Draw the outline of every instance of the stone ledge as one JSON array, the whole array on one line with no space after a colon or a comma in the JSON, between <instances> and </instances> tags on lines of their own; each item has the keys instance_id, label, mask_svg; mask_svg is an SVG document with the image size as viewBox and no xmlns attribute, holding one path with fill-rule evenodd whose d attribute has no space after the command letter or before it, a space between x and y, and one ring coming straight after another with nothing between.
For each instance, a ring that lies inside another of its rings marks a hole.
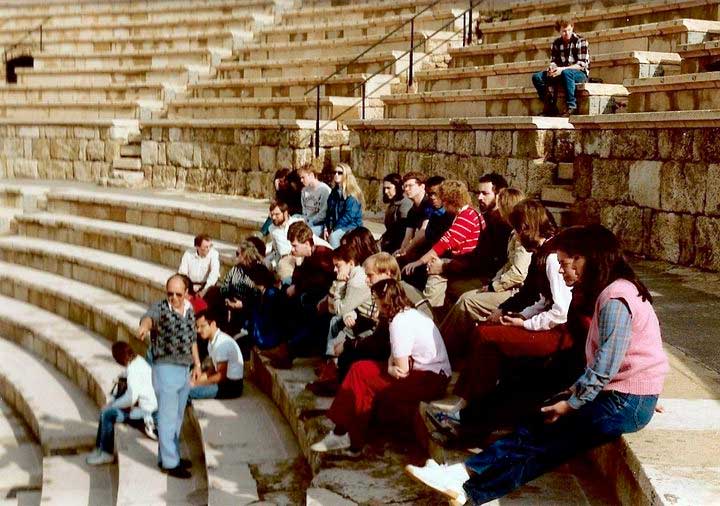
<instances>
[{"instance_id":1,"label":"stone ledge","mask_svg":"<svg viewBox=\"0 0 720 506\"><path fill-rule=\"evenodd\" d=\"M720 87L720 72L705 72L694 74L684 74L661 77L633 79L626 80L624 83L630 93L636 93L658 91L662 92L667 91L699 89L702 88L715 88Z\"/></svg>"},{"instance_id":2,"label":"stone ledge","mask_svg":"<svg viewBox=\"0 0 720 506\"><path fill-rule=\"evenodd\" d=\"M609 115L587 116L576 116L571 119L572 126L577 129L627 129L650 128L658 129L667 128L682 128L717 127L720 116L720 110L706 110L702 111L679 111L636 113L621 113Z\"/></svg>"},{"instance_id":3,"label":"stone ledge","mask_svg":"<svg viewBox=\"0 0 720 506\"><path fill-rule=\"evenodd\" d=\"M573 129L573 124L566 118L556 118L536 116L500 116L494 117L448 118L424 119L388 119L366 120L354 120L345 122L351 130L386 130L403 129L432 130L485 129L508 130L535 130L558 129Z\"/></svg>"},{"instance_id":4,"label":"stone ledge","mask_svg":"<svg viewBox=\"0 0 720 506\"><path fill-rule=\"evenodd\" d=\"M274 129L315 130L315 121L311 120L295 119L231 119L227 118L209 119L178 118L176 119L155 119L142 121L139 125L143 128L163 127L168 128L232 128L236 127L243 128ZM335 121L322 120L323 130L346 130L341 124Z\"/></svg>"}]
</instances>

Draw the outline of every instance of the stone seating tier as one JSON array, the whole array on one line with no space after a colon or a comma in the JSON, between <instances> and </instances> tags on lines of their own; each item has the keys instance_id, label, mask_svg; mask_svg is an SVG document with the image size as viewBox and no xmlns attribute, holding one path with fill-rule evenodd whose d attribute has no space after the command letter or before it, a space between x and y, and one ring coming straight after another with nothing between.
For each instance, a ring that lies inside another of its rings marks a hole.
<instances>
[{"instance_id":1,"label":"stone seating tier","mask_svg":"<svg viewBox=\"0 0 720 506\"><path fill-rule=\"evenodd\" d=\"M42 463L43 481L40 500L40 504L115 504L115 492L118 488L113 471L112 466L88 466L85 462L85 455L59 455L44 458Z\"/></svg>"},{"instance_id":2,"label":"stone seating tier","mask_svg":"<svg viewBox=\"0 0 720 506\"><path fill-rule=\"evenodd\" d=\"M10 85L0 86L0 102L7 104L46 103L50 102L65 103L74 103L79 101L106 102L117 102L148 100L166 102L182 96L184 92L178 85L148 84L143 82L135 83L126 83L110 84L94 86L72 85L36 85L32 86L16 85Z\"/></svg>"},{"instance_id":3,"label":"stone seating tier","mask_svg":"<svg viewBox=\"0 0 720 506\"><path fill-rule=\"evenodd\" d=\"M381 18L386 16L415 14L428 6L433 0L400 0L392 2L383 1L365 2L353 2L347 5L311 7L305 1L302 8L284 10L278 15L280 23L284 25L303 24L311 22L335 22L340 16L350 24L367 20ZM444 2L437 7L445 6ZM446 2L452 5L456 2Z\"/></svg>"},{"instance_id":4,"label":"stone seating tier","mask_svg":"<svg viewBox=\"0 0 720 506\"><path fill-rule=\"evenodd\" d=\"M303 120L312 120L316 118L316 98L309 94L308 96L288 97L196 99L176 100L168 104L167 119L191 118L206 119L212 118L271 119L290 120L294 119ZM361 99L354 97L325 96L320 99L320 118L324 120L344 120L361 118ZM366 112L365 117L369 119L382 117L383 112L382 101L378 98L368 98L366 102Z\"/></svg>"},{"instance_id":5,"label":"stone seating tier","mask_svg":"<svg viewBox=\"0 0 720 506\"><path fill-rule=\"evenodd\" d=\"M0 494L3 498L8 497L20 490L34 491L39 490L42 484L42 455L39 447L25 423L4 401L0 400L0 446L3 450L4 456L0 478ZM17 504L17 500L9 500L8 504ZM0 504L4 504L4 499L0 499Z\"/></svg>"},{"instance_id":6,"label":"stone seating tier","mask_svg":"<svg viewBox=\"0 0 720 506\"><path fill-rule=\"evenodd\" d=\"M706 110L718 108L718 94L720 86L720 72L708 72L697 74L686 74L664 77L628 80L624 83L630 93L627 112L631 113L640 112L656 112L686 110Z\"/></svg>"},{"instance_id":7,"label":"stone seating tier","mask_svg":"<svg viewBox=\"0 0 720 506\"><path fill-rule=\"evenodd\" d=\"M332 40L340 38L384 35L395 30L401 25L409 21L414 15L389 16L354 22L350 25L342 14L328 23L320 23L316 20L306 24L295 24L261 28L255 33L259 38L259 42L267 44L277 44L318 40ZM458 9L432 9L415 16L415 30L432 31L438 30L447 31L462 30L462 17L457 18L464 12Z\"/></svg>"},{"instance_id":8,"label":"stone seating tier","mask_svg":"<svg viewBox=\"0 0 720 506\"><path fill-rule=\"evenodd\" d=\"M500 88L526 86L530 83L530 73L547 69L548 60L537 60L525 62L519 62L472 67L461 67L446 69L421 70L414 75L420 92L429 92L467 89ZM680 72L681 57L676 53L664 53L640 51L625 52L600 55L593 55L591 65L591 77L600 79L606 84L621 84L627 79L674 75Z\"/></svg>"},{"instance_id":9,"label":"stone seating tier","mask_svg":"<svg viewBox=\"0 0 720 506\"><path fill-rule=\"evenodd\" d=\"M16 215L17 233L22 236L44 239L98 249L175 269L179 266L183 253L193 247L193 235L150 227L75 216L41 212ZM214 240L213 244L220 254L221 265L228 271L234 264L236 245Z\"/></svg>"},{"instance_id":10,"label":"stone seating tier","mask_svg":"<svg viewBox=\"0 0 720 506\"><path fill-rule=\"evenodd\" d=\"M310 76L319 76L326 77L338 71L347 74L373 74L377 72L398 75L408 70L409 64L408 49L395 51L379 52L363 56L355 60L357 55L349 56L329 56L321 59L311 58L252 61L242 61L222 62L217 67L217 76L221 79L252 79L290 77L297 78L304 78ZM427 63L427 55L417 50L414 54L414 70L418 70Z\"/></svg>"},{"instance_id":11,"label":"stone seating tier","mask_svg":"<svg viewBox=\"0 0 720 506\"><path fill-rule=\"evenodd\" d=\"M150 84L160 84L183 85L197 81L201 78L206 78L214 74L212 67L205 65L180 64L158 68L149 65L105 68L75 69L68 69L64 68L36 70L37 69L20 68L16 69L19 86L40 86L53 85L74 86L99 86L111 84L144 82Z\"/></svg>"},{"instance_id":12,"label":"stone seating tier","mask_svg":"<svg viewBox=\"0 0 720 506\"><path fill-rule=\"evenodd\" d=\"M241 61L257 60L323 58L328 54L354 57L371 46L377 44L368 54L399 50L409 50L410 34L409 25L380 42L384 36L351 37L326 41L310 41L268 44L246 44L240 49L233 51L233 56ZM453 46L461 45L463 35L459 32L445 31L437 33L425 31L416 31L414 35L415 46L419 52L432 53L444 51Z\"/></svg>"},{"instance_id":13,"label":"stone seating tier","mask_svg":"<svg viewBox=\"0 0 720 506\"><path fill-rule=\"evenodd\" d=\"M587 10L594 10L632 3L637 3L642 0L573 0L569 1L565 0L538 0L533 2L523 0L509 4L505 7L507 14L512 18L528 18L546 15L559 15L579 12ZM653 3L652 0L646 3Z\"/></svg>"},{"instance_id":14,"label":"stone seating tier","mask_svg":"<svg viewBox=\"0 0 720 506\"><path fill-rule=\"evenodd\" d=\"M710 64L717 64L720 59L720 39L700 43L681 46L678 51L682 58L681 73L687 74L707 71Z\"/></svg>"},{"instance_id":15,"label":"stone seating tier","mask_svg":"<svg viewBox=\"0 0 720 506\"><path fill-rule=\"evenodd\" d=\"M591 54L608 54L631 51L676 52L683 44L704 42L720 34L720 21L713 21L689 19L677 19L675 20L583 33L591 45ZM538 60L549 61L551 45L555 37L540 38L494 44L486 44L449 49L453 67L480 66L504 63Z\"/></svg>"},{"instance_id":16,"label":"stone seating tier","mask_svg":"<svg viewBox=\"0 0 720 506\"><path fill-rule=\"evenodd\" d=\"M218 47L202 47L193 49L179 50L163 50L159 51L143 50L128 52L99 52L58 54L42 53L36 56L35 60L38 70L53 69L62 69L66 70L76 69L80 70L93 69L110 69L118 67L127 68L148 66L157 69L165 67L174 67L182 65L215 66L223 59L231 56L231 50ZM28 69L28 74L34 71Z\"/></svg>"},{"instance_id":17,"label":"stone seating tier","mask_svg":"<svg viewBox=\"0 0 720 506\"><path fill-rule=\"evenodd\" d=\"M603 30L658 22L681 18L719 20L720 0L664 0L657 2L632 3L590 10L581 10L574 13L575 30L581 34ZM557 36L554 27L558 17L556 14L536 17L511 19L506 21L480 24L484 43L498 43L531 39L553 35Z\"/></svg>"},{"instance_id":18,"label":"stone seating tier","mask_svg":"<svg viewBox=\"0 0 720 506\"><path fill-rule=\"evenodd\" d=\"M0 118L11 118L31 121L35 119L52 119L61 116L65 120L80 122L86 120L119 119L150 119L154 116L163 115L164 102L154 100L143 100L106 102L102 100L89 102L66 102L20 103L16 104L8 103L0 104Z\"/></svg>"},{"instance_id":19,"label":"stone seating tier","mask_svg":"<svg viewBox=\"0 0 720 506\"><path fill-rule=\"evenodd\" d=\"M477 90L458 90L411 94L399 94L382 97L385 107L385 119L405 118L412 119L429 118L460 118L490 116L531 116L540 114L543 106L534 87L520 87ZM623 107L627 99L628 91L621 85L586 83L578 85L577 92L579 114L605 114L612 113ZM559 102L559 107L563 108L563 103Z\"/></svg>"},{"instance_id":20,"label":"stone seating tier","mask_svg":"<svg viewBox=\"0 0 720 506\"><path fill-rule=\"evenodd\" d=\"M188 86L187 93L194 98L243 98L302 97L309 96L315 99L316 91L307 92L324 81L324 76L295 78L291 77L244 79L222 79L203 81ZM391 85L399 81L393 75L385 74L379 74L371 77L371 74L340 74L321 85L321 96L362 97L362 87L364 82L366 97L377 97L391 93Z\"/></svg>"}]
</instances>

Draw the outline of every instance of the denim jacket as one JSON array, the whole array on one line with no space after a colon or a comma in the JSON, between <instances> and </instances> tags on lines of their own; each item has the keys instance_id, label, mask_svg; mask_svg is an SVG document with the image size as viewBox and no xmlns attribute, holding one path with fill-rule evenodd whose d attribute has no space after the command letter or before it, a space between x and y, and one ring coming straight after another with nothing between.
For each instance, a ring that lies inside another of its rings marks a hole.
<instances>
[{"instance_id":1,"label":"denim jacket","mask_svg":"<svg viewBox=\"0 0 720 506\"><path fill-rule=\"evenodd\" d=\"M328 198L325 226L328 231L331 231L339 229L348 231L354 229L363 225L362 216L362 210L360 202L354 196L343 197L341 191L338 187L334 187Z\"/></svg>"}]
</instances>

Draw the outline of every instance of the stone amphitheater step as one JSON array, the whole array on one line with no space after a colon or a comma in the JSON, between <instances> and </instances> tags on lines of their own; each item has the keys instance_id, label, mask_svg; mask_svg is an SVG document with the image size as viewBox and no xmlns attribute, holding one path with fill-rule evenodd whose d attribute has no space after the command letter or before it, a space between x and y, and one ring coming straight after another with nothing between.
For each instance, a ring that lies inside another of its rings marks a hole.
<instances>
[{"instance_id":1,"label":"stone amphitheater step","mask_svg":"<svg viewBox=\"0 0 720 506\"><path fill-rule=\"evenodd\" d=\"M368 54L398 50L409 50L410 32L408 27L400 30L395 34L382 40L385 36L348 37L343 39L267 44L248 44L232 53L240 61L278 59L313 58L322 58L330 52L335 55L357 56L361 52L374 45ZM451 46L458 46L462 43L461 32L444 31L438 32L416 31L414 35L414 44L419 52L434 53L447 51Z\"/></svg>"},{"instance_id":2,"label":"stone amphitheater step","mask_svg":"<svg viewBox=\"0 0 720 506\"><path fill-rule=\"evenodd\" d=\"M466 67L455 67L455 61L451 62L451 68L443 69L424 70L414 73L419 92L443 91L463 89L500 88L527 86L530 82L531 73L547 69L548 60L535 60L526 62L518 62ZM591 77L600 79L606 84L622 84L627 79L674 75L680 72L681 57L676 53L664 53L641 51L626 52L592 56Z\"/></svg>"},{"instance_id":3,"label":"stone amphitheater step","mask_svg":"<svg viewBox=\"0 0 720 506\"><path fill-rule=\"evenodd\" d=\"M16 69L19 86L100 86L113 84L143 82L149 84L185 85L213 75L215 71L210 66L182 64L180 65L157 68L150 66L139 66L103 68L73 69L38 69L20 68Z\"/></svg>"},{"instance_id":4,"label":"stone amphitheater step","mask_svg":"<svg viewBox=\"0 0 720 506\"><path fill-rule=\"evenodd\" d=\"M569 1L563 0L539 0L532 2L521 0L512 3L506 7L508 15L512 18L523 18L540 16L545 15L554 15L572 13L585 10L592 10L638 2L640 0L573 0ZM653 0L644 3L655 3Z\"/></svg>"},{"instance_id":5,"label":"stone amphitheater step","mask_svg":"<svg viewBox=\"0 0 720 506\"><path fill-rule=\"evenodd\" d=\"M720 20L718 8L720 0L670 0L660 2L627 4L588 10L577 10L573 18L577 32L582 33L664 21L681 18ZM497 43L523 40L556 35L555 26L557 14L527 18L519 18L503 21L480 24L484 43Z\"/></svg>"},{"instance_id":6,"label":"stone amphitheater step","mask_svg":"<svg viewBox=\"0 0 720 506\"><path fill-rule=\"evenodd\" d=\"M3 366L0 372L0 390L5 400L12 405L23 417L40 442L44 456L48 456L60 452L89 449L94 447L96 433L98 410L92 401L68 379L52 367L18 346L4 339L0 339L0 353L3 357Z\"/></svg>"},{"instance_id":7,"label":"stone amphitheater step","mask_svg":"<svg viewBox=\"0 0 720 506\"><path fill-rule=\"evenodd\" d=\"M270 0L227 0L221 1L191 0L172 0L159 3L155 2L142 1L137 3L118 3L107 0L85 0L77 2L66 0L55 2L40 2L31 0L11 8L6 0L0 14L8 16L23 16L30 17L51 15L55 23L62 24L63 20L79 16L100 15L123 16L127 19L154 19L158 21L168 22L188 16L188 12L197 13L199 17L204 13L218 11L228 13L236 13L246 11L271 11L277 3Z\"/></svg>"},{"instance_id":8,"label":"stone amphitheater step","mask_svg":"<svg viewBox=\"0 0 720 506\"><path fill-rule=\"evenodd\" d=\"M720 60L720 39L700 43L683 45L678 50L682 60L681 70L683 74L695 73L708 71L708 67L712 64Z\"/></svg>"},{"instance_id":9,"label":"stone amphitheater step","mask_svg":"<svg viewBox=\"0 0 720 506\"><path fill-rule=\"evenodd\" d=\"M325 77L336 72L340 72L348 74L361 74L388 73L396 76L408 70L409 66L409 56L406 51L387 51L363 56L357 59L357 55L347 56L329 56L320 60L316 58L294 58L278 60L244 61L223 62L217 66L217 76L221 79L297 78L305 78L309 76L321 76ZM419 70L427 61L428 55L421 52L414 52L413 70Z\"/></svg>"},{"instance_id":10,"label":"stone amphitheater step","mask_svg":"<svg viewBox=\"0 0 720 506\"><path fill-rule=\"evenodd\" d=\"M628 108L628 113L643 112L656 112L686 110L701 110L716 109L718 105L718 88L720 88L720 71L695 74L685 74L665 77L627 80L625 85L630 93Z\"/></svg>"},{"instance_id":11,"label":"stone amphitheater step","mask_svg":"<svg viewBox=\"0 0 720 506\"><path fill-rule=\"evenodd\" d=\"M263 28L256 32L260 43L271 44L324 40L329 41L343 38L379 35L384 35L395 30L413 17L412 15L390 16L355 22L350 25L343 15L342 15L328 23L315 20L306 24L297 24ZM462 30L462 11L446 9L429 10L415 17L415 30L430 31L440 30L451 31Z\"/></svg>"},{"instance_id":12,"label":"stone amphitheater step","mask_svg":"<svg viewBox=\"0 0 720 506\"><path fill-rule=\"evenodd\" d=\"M270 399L256 389L253 385L246 382L242 397L231 400L193 400L193 411L202 436L208 480L208 504L215 506L248 504L258 500L258 484L254 475L259 473L258 467L297 467L302 457L293 433L280 412Z\"/></svg>"},{"instance_id":13,"label":"stone amphitheater step","mask_svg":"<svg viewBox=\"0 0 720 506\"><path fill-rule=\"evenodd\" d=\"M132 224L93 219L78 216L47 213L19 214L16 219L19 235L53 240L92 248L166 266L176 270L185 251L192 248L194 235ZM234 265L235 255L235 245L215 240L213 244L220 254L221 264L227 269Z\"/></svg>"},{"instance_id":14,"label":"stone amphitheater step","mask_svg":"<svg viewBox=\"0 0 720 506\"><path fill-rule=\"evenodd\" d=\"M115 37L121 38L136 37L157 37L161 39L170 36L202 36L202 33L226 30L249 30L271 22L273 17L263 14L228 14L221 9L217 9L208 13L195 9L191 12L183 11L183 15L177 17L171 25L164 19L128 19L123 14L107 15L103 17L84 15L65 19L53 17L50 23L43 24L43 44L72 39L93 40ZM15 40L18 34L0 29L0 41ZM63 24L57 24L61 19Z\"/></svg>"},{"instance_id":15,"label":"stone amphitheater step","mask_svg":"<svg viewBox=\"0 0 720 506\"><path fill-rule=\"evenodd\" d=\"M280 23L284 25L305 24L309 22L329 22L336 21L341 15L349 24L370 19L382 18L386 16L414 14L426 8L432 2L428 0L399 0L394 2L379 1L371 2L353 2L348 5L313 7L304 2L302 8L286 10L279 15Z\"/></svg>"},{"instance_id":16,"label":"stone amphitheater step","mask_svg":"<svg viewBox=\"0 0 720 506\"><path fill-rule=\"evenodd\" d=\"M248 234L258 230L267 217L267 207L264 203L259 205L250 199L235 199L228 201L222 198L201 200L174 196L169 197L150 193L119 193L96 190L74 189L60 189L47 194L47 211L54 213L68 214L103 220L139 225L195 235L201 230L216 240L236 244Z\"/></svg>"},{"instance_id":17,"label":"stone amphitheater step","mask_svg":"<svg viewBox=\"0 0 720 506\"><path fill-rule=\"evenodd\" d=\"M14 217L22 212L18 209L8 208L0 208L0 235L13 234L17 232L17 224Z\"/></svg>"},{"instance_id":18,"label":"stone amphitheater step","mask_svg":"<svg viewBox=\"0 0 720 506\"><path fill-rule=\"evenodd\" d=\"M168 104L167 119L195 118L200 119L220 118L261 119L298 119L312 120L316 118L316 97L309 95L294 97L193 99L176 100ZM352 97L324 96L320 100L320 118L324 120L339 120L356 119L362 117L362 102L360 98ZM382 101L378 98L370 98L365 101L365 118L375 118L382 117Z\"/></svg>"},{"instance_id":19,"label":"stone amphitheater step","mask_svg":"<svg viewBox=\"0 0 720 506\"><path fill-rule=\"evenodd\" d=\"M150 119L155 116L163 114L164 108L164 102L156 100L147 100L105 102L101 101L72 101L60 103L56 102L48 102L6 103L0 104L0 118L7 118L33 120L38 119L52 119L60 117L66 121L75 121L105 119Z\"/></svg>"},{"instance_id":20,"label":"stone amphitheater step","mask_svg":"<svg viewBox=\"0 0 720 506\"><path fill-rule=\"evenodd\" d=\"M177 86L158 84L149 84L142 82L129 82L94 86L72 85L36 85L32 86L14 85L0 86L0 102L11 104L20 104L38 102L49 103L53 102L64 103L82 101L102 102L151 100L165 102L177 98L183 94L183 89Z\"/></svg>"},{"instance_id":21,"label":"stone amphitheater step","mask_svg":"<svg viewBox=\"0 0 720 506\"><path fill-rule=\"evenodd\" d=\"M703 42L720 32L720 22L690 19L677 19L675 20L582 33L588 40L593 54L609 54L630 51L673 52L678 50L683 44ZM485 44L449 49L455 67L464 67L537 60L549 61L551 44L555 37L547 37L492 44Z\"/></svg>"},{"instance_id":22,"label":"stone amphitheater step","mask_svg":"<svg viewBox=\"0 0 720 506\"><path fill-rule=\"evenodd\" d=\"M322 82L326 78L320 76L316 77L292 77L244 79L220 79L200 82L189 86L187 92L194 98L254 98L287 97L303 97L307 94L311 97L315 98L315 92L311 90ZM362 97L364 82L366 98L372 96L377 97L391 93L391 85L399 81L391 74L380 74L373 76L369 74L336 75L321 86L321 96Z\"/></svg>"},{"instance_id":23,"label":"stone amphitheater step","mask_svg":"<svg viewBox=\"0 0 720 506\"><path fill-rule=\"evenodd\" d=\"M175 68L180 65L187 65L210 66L217 65L224 58L230 57L231 53L230 49L204 47L196 49L161 50L161 51L146 50L115 52L62 53L56 54L44 52L35 56L36 68L40 70L51 69L76 69L80 70L91 69L105 70L119 67L124 68L136 66L141 67L148 66L155 69L161 69L167 67Z\"/></svg>"},{"instance_id":24,"label":"stone amphitheater step","mask_svg":"<svg viewBox=\"0 0 720 506\"><path fill-rule=\"evenodd\" d=\"M61 455L61 456L44 457L42 464L43 480L41 496L41 504L103 504L107 505L115 504L115 493L117 486L112 466L90 466L86 464L84 455Z\"/></svg>"},{"instance_id":25,"label":"stone amphitheater step","mask_svg":"<svg viewBox=\"0 0 720 506\"><path fill-rule=\"evenodd\" d=\"M519 88L495 88L476 90L461 90L408 94L398 94L382 97L385 107L385 118L393 119L398 118L441 118L503 116L526 116L539 115L544 107L533 87L521 87ZM621 85L586 83L577 86L578 114L591 115L614 113L618 108L624 107L629 92Z\"/></svg>"},{"instance_id":26,"label":"stone amphitheater step","mask_svg":"<svg viewBox=\"0 0 720 506\"><path fill-rule=\"evenodd\" d=\"M40 489L42 482L42 456L39 446L34 440L25 423L4 401L0 399L0 450L4 456L0 465L0 497L6 497L20 490L27 490Z\"/></svg>"},{"instance_id":27,"label":"stone amphitheater step","mask_svg":"<svg viewBox=\"0 0 720 506\"><path fill-rule=\"evenodd\" d=\"M48 271L112 291L137 301L148 304L165 298L165 282L176 270L121 255L85 247L27 237L0 237L0 260Z\"/></svg>"}]
</instances>

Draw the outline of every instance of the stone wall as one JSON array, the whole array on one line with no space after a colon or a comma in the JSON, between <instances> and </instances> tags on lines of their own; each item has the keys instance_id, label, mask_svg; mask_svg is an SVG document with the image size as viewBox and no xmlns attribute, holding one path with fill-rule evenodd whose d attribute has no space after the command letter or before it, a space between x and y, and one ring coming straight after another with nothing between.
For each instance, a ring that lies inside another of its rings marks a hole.
<instances>
[{"instance_id":1,"label":"stone wall","mask_svg":"<svg viewBox=\"0 0 720 506\"><path fill-rule=\"evenodd\" d=\"M120 147L126 143L127 132L108 122L89 122L81 126L58 123L37 123L23 124L17 121L1 121L0 126L0 178L65 179L89 182L96 182L108 177L111 170L113 160L120 157Z\"/></svg>"},{"instance_id":2,"label":"stone wall","mask_svg":"<svg viewBox=\"0 0 720 506\"><path fill-rule=\"evenodd\" d=\"M224 123L218 126L218 121L204 123L196 121L186 124L174 120L145 123L141 126L142 143L141 148L141 158L146 181L159 188L170 188L267 198L273 195L273 174L279 168L297 168L312 163L319 167L327 167L342 160L349 161L348 132L337 128L320 130L320 160L314 163L314 122L305 121L263 122Z\"/></svg>"}]
</instances>

